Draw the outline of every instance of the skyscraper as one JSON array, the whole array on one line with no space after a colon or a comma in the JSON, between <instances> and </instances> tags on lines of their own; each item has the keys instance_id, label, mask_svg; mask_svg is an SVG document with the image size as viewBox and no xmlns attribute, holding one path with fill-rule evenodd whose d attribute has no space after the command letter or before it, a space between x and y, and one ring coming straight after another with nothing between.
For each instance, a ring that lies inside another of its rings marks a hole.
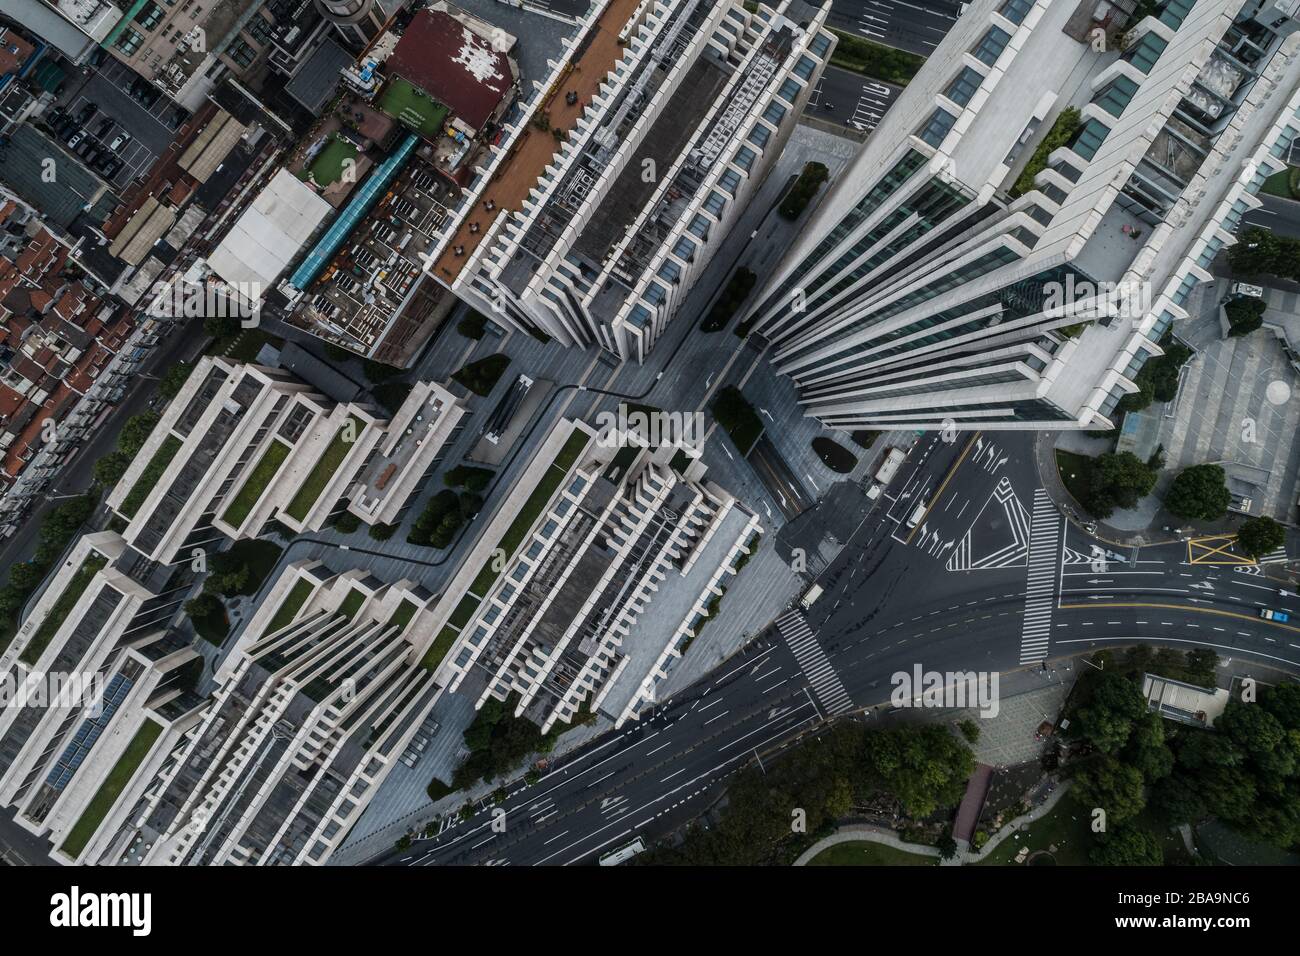
<instances>
[{"instance_id":1,"label":"skyscraper","mask_svg":"<svg viewBox=\"0 0 1300 956\"><path fill-rule=\"evenodd\" d=\"M770 344L774 366L796 381L806 411L831 426L847 428L1110 428L1121 397L1138 390L1133 378L1177 318L1217 252L1233 242L1237 224L1294 133L1296 21L1269 0L1178 0L1133 4L977 0L960 19L831 190L760 298L749 321Z\"/></svg>"}]
</instances>

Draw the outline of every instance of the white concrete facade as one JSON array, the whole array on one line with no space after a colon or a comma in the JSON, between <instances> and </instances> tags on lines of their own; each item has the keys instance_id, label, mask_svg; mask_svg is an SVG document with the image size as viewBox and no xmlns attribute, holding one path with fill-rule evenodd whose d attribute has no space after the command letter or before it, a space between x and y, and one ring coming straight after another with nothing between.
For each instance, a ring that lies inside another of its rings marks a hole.
<instances>
[{"instance_id":1,"label":"white concrete facade","mask_svg":"<svg viewBox=\"0 0 1300 956\"><path fill-rule=\"evenodd\" d=\"M1237 127L1263 94L1261 76L1288 71L1289 27L1273 29L1248 19L1257 5L1235 0L1167 0L1140 22L1106 34L1070 5L1028 0L979 0L963 15L824 202L811 227L778 270L753 313L757 331L773 343L773 362L797 382L808 414L842 428L1110 428L1119 398L1138 389L1132 380L1169 326L1158 298L1169 284L1181 284L1206 223L1200 212L1229 189L1218 154L1242 145ZM1025 173L1036 148L1060 120L1063 142Z\"/></svg>"},{"instance_id":2,"label":"white concrete facade","mask_svg":"<svg viewBox=\"0 0 1300 956\"><path fill-rule=\"evenodd\" d=\"M626 360L643 361L778 157L834 48L834 36L822 30L830 7L789 0L748 11L740 1L652 0L638 6L626 31L626 50L570 136L564 140L518 216L499 217L450 285L456 293L501 322L533 333L544 333L571 347L600 347ZM462 217L453 215L444 227L443 244L456 232ZM534 115L528 109L518 121L521 129ZM508 161L509 152L497 152L497 162Z\"/></svg>"}]
</instances>

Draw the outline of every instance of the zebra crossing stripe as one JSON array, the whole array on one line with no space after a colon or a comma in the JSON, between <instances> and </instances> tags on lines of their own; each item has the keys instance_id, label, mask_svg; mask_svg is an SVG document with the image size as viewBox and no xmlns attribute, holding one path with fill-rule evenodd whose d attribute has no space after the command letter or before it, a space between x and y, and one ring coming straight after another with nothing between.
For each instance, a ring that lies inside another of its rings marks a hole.
<instances>
[{"instance_id":1,"label":"zebra crossing stripe","mask_svg":"<svg viewBox=\"0 0 1300 956\"><path fill-rule=\"evenodd\" d=\"M1051 620L1055 595L1057 550L1060 542L1061 518L1046 491L1041 488L1035 492L1029 547L1029 565L1019 664L1030 664L1046 659L1050 638Z\"/></svg>"},{"instance_id":2,"label":"zebra crossing stripe","mask_svg":"<svg viewBox=\"0 0 1300 956\"><path fill-rule=\"evenodd\" d=\"M776 620L778 629L812 687L828 716L835 716L851 711L854 705L803 615L797 611L791 611Z\"/></svg>"}]
</instances>

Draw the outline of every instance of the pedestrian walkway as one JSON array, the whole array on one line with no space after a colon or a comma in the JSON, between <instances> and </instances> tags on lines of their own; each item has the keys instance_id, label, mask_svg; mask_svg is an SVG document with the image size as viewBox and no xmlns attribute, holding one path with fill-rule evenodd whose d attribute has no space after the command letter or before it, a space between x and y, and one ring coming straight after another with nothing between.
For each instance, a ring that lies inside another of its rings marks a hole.
<instances>
[{"instance_id":1,"label":"pedestrian walkway","mask_svg":"<svg viewBox=\"0 0 1300 956\"><path fill-rule=\"evenodd\" d=\"M1050 637L1052 610L1055 599L1057 565L1062 519L1048 493L1040 488L1035 492L1030 543L1029 568L1024 619L1022 629L1020 664L1036 663L1046 659Z\"/></svg>"},{"instance_id":2,"label":"pedestrian walkway","mask_svg":"<svg viewBox=\"0 0 1300 956\"><path fill-rule=\"evenodd\" d=\"M828 718L853 711L854 705L803 615L798 611L791 611L777 619L778 629L807 677Z\"/></svg>"}]
</instances>

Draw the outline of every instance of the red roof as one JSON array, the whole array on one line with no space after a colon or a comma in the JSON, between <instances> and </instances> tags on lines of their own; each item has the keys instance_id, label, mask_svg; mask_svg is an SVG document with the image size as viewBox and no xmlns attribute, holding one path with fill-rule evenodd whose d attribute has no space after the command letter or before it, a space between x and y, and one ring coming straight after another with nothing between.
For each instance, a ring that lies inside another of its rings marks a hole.
<instances>
[{"instance_id":1,"label":"red roof","mask_svg":"<svg viewBox=\"0 0 1300 956\"><path fill-rule=\"evenodd\" d=\"M494 48L490 40L478 34L444 11L424 9L413 18L386 63L387 69L414 84L448 107L454 114L476 129L481 129L508 93L514 81L510 63L505 53Z\"/></svg>"}]
</instances>

